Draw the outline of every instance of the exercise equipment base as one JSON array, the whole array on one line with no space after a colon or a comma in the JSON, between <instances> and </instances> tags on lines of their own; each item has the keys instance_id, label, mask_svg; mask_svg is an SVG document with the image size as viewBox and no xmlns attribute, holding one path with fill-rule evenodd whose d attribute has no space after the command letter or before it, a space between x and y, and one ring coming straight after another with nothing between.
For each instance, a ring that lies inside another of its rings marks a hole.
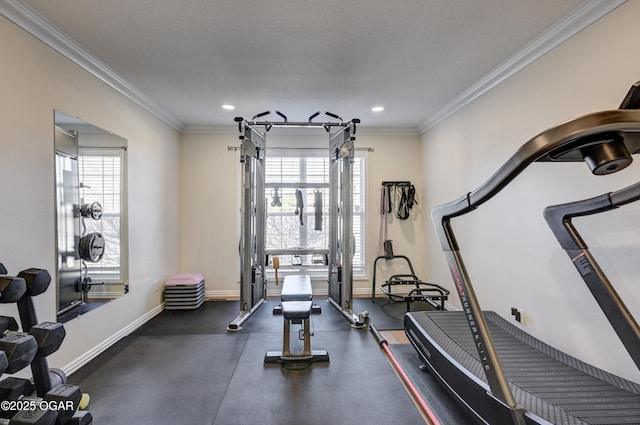
<instances>
[{"instance_id":1,"label":"exercise equipment base","mask_svg":"<svg viewBox=\"0 0 640 425\"><path fill-rule=\"evenodd\" d=\"M316 304L313 304L312 307L311 313L314 314L321 314L322 310L320 306ZM282 315L282 307L283 306L279 305L275 307L273 309L273 315Z\"/></svg>"},{"instance_id":2,"label":"exercise equipment base","mask_svg":"<svg viewBox=\"0 0 640 425\"><path fill-rule=\"evenodd\" d=\"M310 355L302 354L283 355L283 351L270 351L266 353L264 360L264 364L287 363L329 362L329 353L325 350L312 350Z\"/></svg>"}]
</instances>

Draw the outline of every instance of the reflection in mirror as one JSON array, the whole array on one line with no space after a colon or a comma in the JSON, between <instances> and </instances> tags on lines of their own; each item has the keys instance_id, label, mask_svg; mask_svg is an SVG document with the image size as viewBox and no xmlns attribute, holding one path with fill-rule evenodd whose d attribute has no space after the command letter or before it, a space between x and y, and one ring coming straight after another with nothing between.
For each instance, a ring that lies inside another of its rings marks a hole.
<instances>
[{"instance_id":1,"label":"reflection in mirror","mask_svg":"<svg viewBox=\"0 0 640 425\"><path fill-rule=\"evenodd\" d=\"M58 321L66 322L128 292L128 259L126 191L126 162L127 140L62 112L55 110L54 115L54 131L56 186L57 307Z\"/></svg>"}]
</instances>

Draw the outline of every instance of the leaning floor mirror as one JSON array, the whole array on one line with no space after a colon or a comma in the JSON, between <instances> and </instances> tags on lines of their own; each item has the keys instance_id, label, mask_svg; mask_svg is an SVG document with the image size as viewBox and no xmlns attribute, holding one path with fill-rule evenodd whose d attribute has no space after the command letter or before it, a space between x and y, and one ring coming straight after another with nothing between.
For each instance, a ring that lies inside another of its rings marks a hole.
<instances>
[{"instance_id":1,"label":"leaning floor mirror","mask_svg":"<svg viewBox=\"0 0 640 425\"><path fill-rule=\"evenodd\" d=\"M66 113L54 110L56 253L57 314L59 322L65 322L90 311L128 292L127 191L127 140Z\"/></svg>"}]
</instances>

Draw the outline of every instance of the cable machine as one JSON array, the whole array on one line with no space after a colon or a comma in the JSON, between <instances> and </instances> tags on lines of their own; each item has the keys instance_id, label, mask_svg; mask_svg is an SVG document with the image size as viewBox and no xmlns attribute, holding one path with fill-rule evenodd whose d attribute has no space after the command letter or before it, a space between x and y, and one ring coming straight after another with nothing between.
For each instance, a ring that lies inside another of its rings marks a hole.
<instances>
[{"instance_id":1,"label":"cable machine","mask_svg":"<svg viewBox=\"0 0 640 425\"><path fill-rule=\"evenodd\" d=\"M264 193L265 177L265 161L266 139L264 134L247 125L243 126L240 120L240 161L242 165L241 190L241 235L239 249L241 267L240 282L240 314L228 325L227 330L232 331L240 330L243 323L264 303L266 296L266 256L264 252L264 244L266 213Z\"/></svg>"},{"instance_id":2,"label":"cable machine","mask_svg":"<svg viewBox=\"0 0 640 425\"><path fill-rule=\"evenodd\" d=\"M327 116L338 121L314 121L322 112L317 112L310 116L306 122L290 122L284 114L276 110L275 114L281 117L283 121L258 120L272 113L268 111L256 115L250 121L238 116L233 120L238 123L241 147L229 147L229 150L240 150L240 160L243 165L242 190L240 255L241 269L240 315L226 327L230 331L237 331L265 301L267 292L266 268L269 256L291 254L290 250L265 250L266 226L265 172L266 134L273 128L320 128L329 133L329 248L321 252L327 255L329 294L329 302L335 307L356 327L365 327L366 313L354 314L352 305L353 295L353 258L355 242L353 234L353 167L356 126L361 122L358 118L345 122L337 115L325 111ZM317 249L296 249L295 254L318 254Z\"/></svg>"},{"instance_id":3,"label":"cable machine","mask_svg":"<svg viewBox=\"0 0 640 425\"><path fill-rule=\"evenodd\" d=\"M366 326L367 313L362 313L356 316L353 311L353 257L355 250L355 240L353 234L353 167L355 148L355 136L356 128L354 123L353 128L347 126L341 131L330 136L329 145L330 164L329 168L330 186L329 260L328 293L328 301L335 307L351 322L354 327L360 328Z\"/></svg>"}]
</instances>

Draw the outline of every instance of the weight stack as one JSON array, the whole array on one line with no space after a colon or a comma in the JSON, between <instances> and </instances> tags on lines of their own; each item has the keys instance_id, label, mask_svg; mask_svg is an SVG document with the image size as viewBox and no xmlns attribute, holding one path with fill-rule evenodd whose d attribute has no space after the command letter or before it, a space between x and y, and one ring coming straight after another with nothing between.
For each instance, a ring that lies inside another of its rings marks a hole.
<instances>
[{"instance_id":1,"label":"weight stack","mask_svg":"<svg viewBox=\"0 0 640 425\"><path fill-rule=\"evenodd\" d=\"M165 310L193 310L198 308L204 303L205 297L205 280L203 275L199 273L182 273L171 276L166 282L164 292L165 306Z\"/></svg>"}]
</instances>

